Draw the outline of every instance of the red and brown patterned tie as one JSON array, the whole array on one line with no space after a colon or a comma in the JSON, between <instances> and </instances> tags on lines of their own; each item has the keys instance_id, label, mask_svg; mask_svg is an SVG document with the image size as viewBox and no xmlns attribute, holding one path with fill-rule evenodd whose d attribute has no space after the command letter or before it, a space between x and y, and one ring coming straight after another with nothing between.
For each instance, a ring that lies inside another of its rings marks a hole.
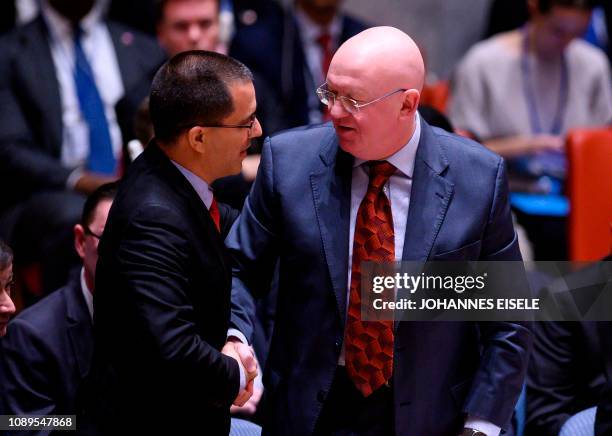
<instances>
[{"instance_id":1,"label":"red and brown patterned tie","mask_svg":"<svg viewBox=\"0 0 612 436\"><path fill-rule=\"evenodd\" d=\"M383 162L370 162L369 184L366 194L359 207L356 219L353 248L349 303L345 337L345 361L347 373L364 396L368 396L391 378L393 365L393 321L361 321L361 263L367 261L386 263L395 262L394 229L390 203L382 188L396 169L391 163Z\"/></svg>"},{"instance_id":2,"label":"red and brown patterned tie","mask_svg":"<svg viewBox=\"0 0 612 436\"><path fill-rule=\"evenodd\" d=\"M213 199L211 205L209 209L209 213L218 231L220 232L220 213L216 199L213 196Z\"/></svg>"}]
</instances>

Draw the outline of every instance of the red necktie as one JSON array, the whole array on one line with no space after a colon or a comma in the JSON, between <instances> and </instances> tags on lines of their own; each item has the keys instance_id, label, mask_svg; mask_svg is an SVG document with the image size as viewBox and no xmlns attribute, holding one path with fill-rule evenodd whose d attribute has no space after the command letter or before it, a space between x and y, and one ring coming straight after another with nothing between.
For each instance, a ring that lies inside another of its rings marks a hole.
<instances>
[{"instance_id":1,"label":"red necktie","mask_svg":"<svg viewBox=\"0 0 612 436\"><path fill-rule=\"evenodd\" d=\"M396 169L391 163L384 162L370 162L369 184L366 194L359 207L356 219L352 259L352 267L348 313L346 322L345 361L348 374L365 398L388 381L392 375L393 357L393 321L361 321L361 263L367 261L386 263L395 262L395 254L393 220L390 203L382 188Z\"/></svg>"},{"instance_id":2,"label":"red necktie","mask_svg":"<svg viewBox=\"0 0 612 436\"><path fill-rule=\"evenodd\" d=\"M209 213L218 231L220 232L220 214L216 199L213 196L213 199L211 205L209 209Z\"/></svg>"},{"instance_id":3,"label":"red necktie","mask_svg":"<svg viewBox=\"0 0 612 436\"><path fill-rule=\"evenodd\" d=\"M321 49L322 54L322 58L321 69L323 77L326 78L328 72L332 57L331 40L331 36L328 32L324 32L316 40L319 45ZM331 118L327 106L322 106L323 121L329 121Z\"/></svg>"}]
</instances>

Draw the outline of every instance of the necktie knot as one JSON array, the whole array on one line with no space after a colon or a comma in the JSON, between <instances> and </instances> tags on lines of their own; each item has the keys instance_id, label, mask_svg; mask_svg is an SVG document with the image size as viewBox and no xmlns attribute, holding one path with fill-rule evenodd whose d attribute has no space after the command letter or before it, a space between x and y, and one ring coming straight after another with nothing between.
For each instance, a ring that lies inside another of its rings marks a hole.
<instances>
[{"instance_id":1,"label":"necktie knot","mask_svg":"<svg viewBox=\"0 0 612 436\"><path fill-rule=\"evenodd\" d=\"M386 161L369 161L368 164L370 168L369 177L369 189L373 189L379 191L387 182L389 178L393 175L396 170L396 167L390 163Z\"/></svg>"}]
</instances>

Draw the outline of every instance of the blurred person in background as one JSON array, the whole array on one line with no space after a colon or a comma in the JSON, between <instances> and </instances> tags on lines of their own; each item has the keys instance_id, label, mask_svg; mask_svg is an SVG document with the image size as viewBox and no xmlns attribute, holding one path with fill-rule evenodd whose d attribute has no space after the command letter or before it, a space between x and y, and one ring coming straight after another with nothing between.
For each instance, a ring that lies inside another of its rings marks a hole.
<instances>
[{"instance_id":1,"label":"blurred person in background","mask_svg":"<svg viewBox=\"0 0 612 436\"><path fill-rule=\"evenodd\" d=\"M101 186L92 193L85 202L80 222L73 227L74 247L82 262L81 268L75 271L66 285L20 313L11 323L9 336L0 341L0 371L4 386L5 414L26 415L76 414L75 402L80 384L89 372L93 347L92 328L96 265L98 257L97 247L105 226L109 211L116 192L116 182Z\"/></svg>"},{"instance_id":2,"label":"blurred person in background","mask_svg":"<svg viewBox=\"0 0 612 436\"><path fill-rule=\"evenodd\" d=\"M7 327L11 317L15 312L15 306L12 300L11 296L14 290L15 286L12 267L13 255L12 250L0 239L0 338L6 335L7 331ZM6 414L3 400L5 397L5 382L3 378L2 371L0 371L0 415Z\"/></svg>"},{"instance_id":3,"label":"blurred person in background","mask_svg":"<svg viewBox=\"0 0 612 436\"><path fill-rule=\"evenodd\" d=\"M284 10L281 8L271 9L253 24L239 27L233 39L230 49L230 54L243 62L264 80L272 91L276 103L281 109L281 117L271 125L266 126L269 132L275 132L281 129L326 121L326 109L317 99L314 91L325 79L332 55L340 44L366 28L366 24L341 11L342 0L296 0Z\"/></svg>"},{"instance_id":4,"label":"blurred person in background","mask_svg":"<svg viewBox=\"0 0 612 436\"><path fill-rule=\"evenodd\" d=\"M456 70L452 83L453 92L450 109L450 117L455 127L473 132L489 148L506 158L508 163L511 190L528 192L532 194L562 195L567 166L564 150L565 135L570 128L606 125L612 121L612 95L610 70L607 58L602 51L580 39L588 27L595 0L529 0L530 20L521 28L496 35L475 45L466 55ZM565 221L562 201L555 203L550 195L546 209L533 209L539 205L528 200L526 205L514 204L519 222L524 225L534 246L536 260L562 260L566 258Z\"/></svg>"},{"instance_id":5,"label":"blurred person in background","mask_svg":"<svg viewBox=\"0 0 612 436\"><path fill-rule=\"evenodd\" d=\"M0 181L11 188L5 191L6 199L0 211L0 234L14 246L16 265L39 265L42 277L42 292L47 293L65 283L70 267L79 262L72 249L72 228L78 221L86 195L102 184L116 179L122 171L123 146L132 136L135 110L147 93L153 73L163 60L163 54L153 39L103 19L103 3L92 0L42 0L38 17L31 22L16 29L0 40ZM41 289L30 290L39 293Z\"/></svg>"},{"instance_id":6,"label":"blurred person in background","mask_svg":"<svg viewBox=\"0 0 612 436\"><path fill-rule=\"evenodd\" d=\"M219 44L219 0L159 0L155 3L156 11L156 28L158 41L169 57L181 52L191 50L204 50L222 52L226 51Z\"/></svg>"},{"instance_id":7,"label":"blurred person in background","mask_svg":"<svg viewBox=\"0 0 612 436\"><path fill-rule=\"evenodd\" d=\"M0 337L4 336L7 331L7 326L11 316L15 313L15 306L12 301L11 296L14 290L15 284L13 272L13 254L11 248L0 239Z\"/></svg>"}]
</instances>

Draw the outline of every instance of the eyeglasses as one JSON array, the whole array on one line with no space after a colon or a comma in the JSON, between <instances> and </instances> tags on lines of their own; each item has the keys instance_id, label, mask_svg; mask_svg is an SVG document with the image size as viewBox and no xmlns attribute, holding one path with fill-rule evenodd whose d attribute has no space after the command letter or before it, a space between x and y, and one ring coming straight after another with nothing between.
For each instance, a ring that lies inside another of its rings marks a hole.
<instances>
[{"instance_id":1,"label":"eyeglasses","mask_svg":"<svg viewBox=\"0 0 612 436\"><path fill-rule=\"evenodd\" d=\"M218 128L244 128L249 130L249 135L252 131L254 126L257 119L256 115L252 115L252 116L248 124L240 125L234 125L216 124L204 125L200 125L201 127Z\"/></svg>"},{"instance_id":2,"label":"eyeglasses","mask_svg":"<svg viewBox=\"0 0 612 436\"><path fill-rule=\"evenodd\" d=\"M352 114L358 113L360 109L391 96L399 92L403 92L407 90L402 88L392 91L382 96L368 102L360 103L356 100L345 96L339 96L335 93L326 89L328 83L323 83L316 91L319 100L331 110L334 105L336 100L338 100L346 111Z\"/></svg>"},{"instance_id":3,"label":"eyeglasses","mask_svg":"<svg viewBox=\"0 0 612 436\"><path fill-rule=\"evenodd\" d=\"M92 236L98 240L100 240L102 236L95 233L87 226L85 225L83 225L84 230L85 234L87 234Z\"/></svg>"},{"instance_id":4,"label":"eyeglasses","mask_svg":"<svg viewBox=\"0 0 612 436\"><path fill-rule=\"evenodd\" d=\"M16 288L16 283L14 279L12 279L6 283L3 288L0 288L0 291L4 290L9 297L13 294Z\"/></svg>"}]
</instances>

